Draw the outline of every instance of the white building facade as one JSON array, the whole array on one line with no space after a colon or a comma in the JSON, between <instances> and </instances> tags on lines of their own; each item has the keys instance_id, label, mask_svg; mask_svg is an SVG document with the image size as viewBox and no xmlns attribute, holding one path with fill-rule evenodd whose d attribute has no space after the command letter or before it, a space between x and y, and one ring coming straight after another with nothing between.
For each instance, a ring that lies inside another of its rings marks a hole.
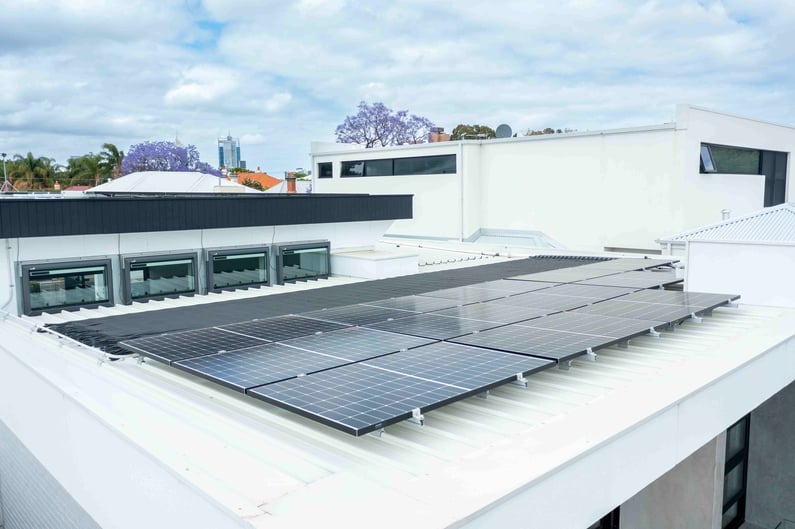
<instances>
[{"instance_id":1,"label":"white building facade","mask_svg":"<svg viewBox=\"0 0 795 529\"><path fill-rule=\"evenodd\" d=\"M789 155L795 148L795 128L680 104L673 123L639 128L489 140L449 142L363 150L335 144L312 145L313 192L356 192L381 193L414 192L415 202L414 219L396 222L389 235L471 241L484 234L539 231L570 248L598 250L655 250L658 236L721 219L723 209L738 215L793 199L792 185L788 185Z\"/></svg>"}]
</instances>

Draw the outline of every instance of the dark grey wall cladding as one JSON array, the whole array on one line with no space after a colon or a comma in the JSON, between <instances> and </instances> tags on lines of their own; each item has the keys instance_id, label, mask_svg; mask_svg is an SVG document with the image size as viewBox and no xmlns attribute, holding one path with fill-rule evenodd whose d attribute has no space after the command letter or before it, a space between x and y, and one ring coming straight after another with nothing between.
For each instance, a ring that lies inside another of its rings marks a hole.
<instances>
[{"instance_id":1,"label":"dark grey wall cladding","mask_svg":"<svg viewBox=\"0 0 795 529\"><path fill-rule=\"evenodd\" d=\"M122 197L118 196L74 199L0 199L0 238L30 237L142 232L302 224L408 219L412 218L412 195L335 195L305 194L283 195L250 194L244 195Z\"/></svg>"}]
</instances>

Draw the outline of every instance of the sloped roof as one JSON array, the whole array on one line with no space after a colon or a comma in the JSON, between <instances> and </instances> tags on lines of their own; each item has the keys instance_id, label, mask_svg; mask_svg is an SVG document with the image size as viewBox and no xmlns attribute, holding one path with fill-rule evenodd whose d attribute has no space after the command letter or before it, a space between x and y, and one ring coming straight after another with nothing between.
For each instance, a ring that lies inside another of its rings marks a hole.
<instances>
[{"instance_id":1,"label":"sloped roof","mask_svg":"<svg viewBox=\"0 0 795 529\"><path fill-rule=\"evenodd\" d=\"M247 179L258 182L263 186L263 190L269 189L282 183L283 181L266 173L256 172L251 173L239 173L237 176L237 180L242 186L242 182Z\"/></svg>"},{"instance_id":2,"label":"sloped roof","mask_svg":"<svg viewBox=\"0 0 795 529\"><path fill-rule=\"evenodd\" d=\"M253 193L259 193L259 191L230 181L225 178L219 178L215 176L198 172L143 171L129 174L87 190L91 192L130 192L153 193L214 193L216 187L220 185L225 188L233 189L238 192Z\"/></svg>"},{"instance_id":3,"label":"sloped roof","mask_svg":"<svg viewBox=\"0 0 795 529\"><path fill-rule=\"evenodd\" d=\"M795 203L785 203L771 207L743 216L704 226L677 234L658 239L657 243L683 243L690 240L732 241L749 242L770 242L795 243Z\"/></svg>"}]
</instances>

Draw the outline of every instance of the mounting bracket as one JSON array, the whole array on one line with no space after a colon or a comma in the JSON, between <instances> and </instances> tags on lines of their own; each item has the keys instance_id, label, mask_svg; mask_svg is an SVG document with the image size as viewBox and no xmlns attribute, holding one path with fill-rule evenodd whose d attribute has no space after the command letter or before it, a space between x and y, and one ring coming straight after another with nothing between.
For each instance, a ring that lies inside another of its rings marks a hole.
<instances>
[{"instance_id":1,"label":"mounting bracket","mask_svg":"<svg viewBox=\"0 0 795 529\"><path fill-rule=\"evenodd\" d=\"M563 361L565 362L558 361L558 368L562 370L567 371L571 368L572 363L570 359L569 361Z\"/></svg>"},{"instance_id":2,"label":"mounting bracket","mask_svg":"<svg viewBox=\"0 0 795 529\"><path fill-rule=\"evenodd\" d=\"M420 426L424 426L424 417L419 407L412 410L412 417L408 418L407 420Z\"/></svg>"},{"instance_id":3,"label":"mounting bracket","mask_svg":"<svg viewBox=\"0 0 795 529\"><path fill-rule=\"evenodd\" d=\"M593 352L592 348L588 347L585 354L585 359L589 361L595 362L597 358L597 354Z\"/></svg>"},{"instance_id":4,"label":"mounting bracket","mask_svg":"<svg viewBox=\"0 0 795 529\"><path fill-rule=\"evenodd\" d=\"M385 432L384 428L381 428L368 433L370 434L367 435L371 435L375 437L381 438L384 432Z\"/></svg>"},{"instance_id":5,"label":"mounting bracket","mask_svg":"<svg viewBox=\"0 0 795 529\"><path fill-rule=\"evenodd\" d=\"M650 336L658 338L661 336L661 333L657 331L654 327L650 327L648 332Z\"/></svg>"},{"instance_id":6,"label":"mounting bracket","mask_svg":"<svg viewBox=\"0 0 795 529\"><path fill-rule=\"evenodd\" d=\"M521 374L523 373L517 373L516 376L515 380L511 381L511 384L517 385L527 389L528 385L528 380Z\"/></svg>"},{"instance_id":7,"label":"mounting bracket","mask_svg":"<svg viewBox=\"0 0 795 529\"><path fill-rule=\"evenodd\" d=\"M490 393L489 390L486 390L482 392L477 394L478 397L483 399L487 399Z\"/></svg>"},{"instance_id":8,"label":"mounting bracket","mask_svg":"<svg viewBox=\"0 0 795 529\"><path fill-rule=\"evenodd\" d=\"M692 313L691 314L691 318L694 322L698 323L702 323L704 318L697 316L695 312Z\"/></svg>"}]
</instances>

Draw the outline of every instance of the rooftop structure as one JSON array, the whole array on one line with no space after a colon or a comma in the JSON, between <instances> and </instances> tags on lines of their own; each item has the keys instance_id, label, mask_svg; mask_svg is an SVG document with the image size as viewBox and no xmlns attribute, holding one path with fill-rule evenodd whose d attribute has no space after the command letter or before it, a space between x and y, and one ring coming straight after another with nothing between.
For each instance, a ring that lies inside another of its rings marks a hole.
<instances>
[{"instance_id":1,"label":"rooftop structure","mask_svg":"<svg viewBox=\"0 0 795 529\"><path fill-rule=\"evenodd\" d=\"M212 175L196 172L143 171L129 174L88 189L91 193L208 193L221 192L254 193L259 191L236 183L224 177L220 178Z\"/></svg>"}]
</instances>

